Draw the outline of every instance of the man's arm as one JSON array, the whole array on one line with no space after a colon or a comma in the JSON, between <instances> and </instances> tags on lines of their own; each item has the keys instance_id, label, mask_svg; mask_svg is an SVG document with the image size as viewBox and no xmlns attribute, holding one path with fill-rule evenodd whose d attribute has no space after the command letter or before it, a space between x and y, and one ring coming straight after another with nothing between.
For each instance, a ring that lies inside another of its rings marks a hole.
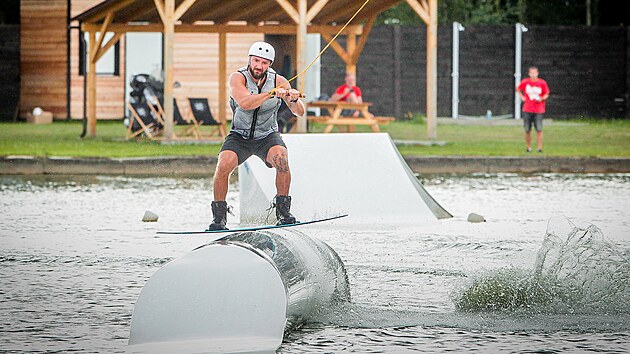
<instances>
[{"instance_id":1,"label":"man's arm","mask_svg":"<svg viewBox=\"0 0 630 354\"><path fill-rule=\"evenodd\" d=\"M522 85L516 86L516 89L515 89L518 94L520 98L523 102L526 101L526 98L523 93L520 87Z\"/></svg>"},{"instance_id":2,"label":"man's arm","mask_svg":"<svg viewBox=\"0 0 630 354\"><path fill-rule=\"evenodd\" d=\"M360 88L357 87L358 92L356 93L357 103L363 103L362 97L362 93L360 89Z\"/></svg>"},{"instance_id":3,"label":"man's arm","mask_svg":"<svg viewBox=\"0 0 630 354\"><path fill-rule=\"evenodd\" d=\"M303 103L300 99L301 94L298 90L292 89L290 83L283 76L279 75L277 76L278 83L278 87L276 90L276 95L284 100L287 105L293 113L298 116L301 116L305 114L305 107Z\"/></svg>"},{"instance_id":4,"label":"man's arm","mask_svg":"<svg viewBox=\"0 0 630 354\"><path fill-rule=\"evenodd\" d=\"M550 92L550 91L548 86L545 81L544 89L544 93L541 97L541 101L544 101L548 99Z\"/></svg>"},{"instance_id":5,"label":"man's arm","mask_svg":"<svg viewBox=\"0 0 630 354\"><path fill-rule=\"evenodd\" d=\"M340 88L338 88L334 94L330 97L329 101L339 101L345 97L349 94L351 89L350 87L346 87L341 93L338 93Z\"/></svg>"},{"instance_id":6,"label":"man's arm","mask_svg":"<svg viewBox=\"0 0 630 354\"><path fill-rule=\"evenodd\" d=\"M230 94L241 108L245 110L250 110L255 109L262 105L263 102L271 97L268 93L254 94L250 94L246 86L246 79L240 72L235 72L230 75L229 81L230 89Z\"/></svg>"},{"instance_id":7,"label":"man's arm","mask_svg":"<svg viewBox=\"0 0 630 354\"><path fill-rule=\"evenodd\" d=\"M549 96L549 93L546 94L540 97L540 100L543 101L547 100Z\"/></svg>"}]
</instances>

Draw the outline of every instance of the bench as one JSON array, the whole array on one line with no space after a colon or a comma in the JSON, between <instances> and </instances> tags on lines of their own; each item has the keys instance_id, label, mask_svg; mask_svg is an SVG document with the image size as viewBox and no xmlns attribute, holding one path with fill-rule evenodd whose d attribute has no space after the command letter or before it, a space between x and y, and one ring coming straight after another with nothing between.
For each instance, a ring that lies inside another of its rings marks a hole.
<instances>
[{"instance_id":1,"label":"bench","mask_svg":"<svg viewBox=\"0 0 630 354\"><path fill-rule=\"evenodd\" d=\"M334 118L331 116L308 116L308 121L315 123L328 124L324 132L329 133L332 131L335 125L340 125L347 126L350 132L354 131L354 127L357 125L367 125L371 126L374 132L380 132L379 125L386 125L395 120L395 117L374 116L369 118L357 117L346 117Z\"/></svg>"}]
</instances>

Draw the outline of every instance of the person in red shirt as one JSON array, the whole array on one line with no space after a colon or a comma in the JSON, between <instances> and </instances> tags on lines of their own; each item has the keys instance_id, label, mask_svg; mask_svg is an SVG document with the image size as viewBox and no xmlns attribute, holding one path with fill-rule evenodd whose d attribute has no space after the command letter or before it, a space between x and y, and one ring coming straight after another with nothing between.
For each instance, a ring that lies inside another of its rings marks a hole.
<instances>
[{"instance_id":1,"label":"person in red shirt","mask_svg":"<svg viewBox=\"0 0 630 354\"><path fill-rule=\"evenodd\" d=\"M531 133L532 123L534 124L537 136L537 152L542 153L543 142L542 125L543 114L545 113L545 103L549 96L550 91L546 81L538 77L539 73L537 66L530 66L528 72L529 78L523 79L516 89L520 97L525 102L522 109L525 131L525 137L527 148L526 152L531 152Z\"/></svg>"},{"instance_id":2,"label":"person in red shirt","mask_svg":"<svg viewBox=\"0 0 630 354\"><path fill-rule=\"evenodd\" d=\"M345 83L337 88L334 94L331 96L330 101L343 101L351 103L363 103L361 89L356 85L356 79L354 74L347 73L345 77ZM348 116L358 117L360 112L356 110L344 110L341 115Z\"/></svg>"}]
</instances>

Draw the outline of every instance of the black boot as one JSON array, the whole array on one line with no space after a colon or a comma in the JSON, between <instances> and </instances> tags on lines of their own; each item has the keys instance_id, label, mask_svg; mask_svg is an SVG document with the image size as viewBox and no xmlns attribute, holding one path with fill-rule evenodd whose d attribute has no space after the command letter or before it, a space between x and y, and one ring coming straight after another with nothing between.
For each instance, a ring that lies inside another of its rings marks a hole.
<instances>
[{"instance_id":1,"label":"black boot","mask_svg":"<svg viewBox=\"0 0 630 354\"><path fill-rule=\"evenodd\" d=\"M212 211L213 215L213 222L209 226L206 231L221 230L227 230L226 226L227 220L228 206L226 201L212 201L211 206Z\"/></svg>"},{"instance_id":2,"label":"black boot","mask_svg":"<svg viewBox=\"0 0 630 354\"><path fill-rule=\"evenodd\" d=\"M291 196L276 196L275 198L276 216L278 220L277 225L281 225L292 224L297 223L296 218L290 213L291 201Z\"/></svg>"}]
</instances>

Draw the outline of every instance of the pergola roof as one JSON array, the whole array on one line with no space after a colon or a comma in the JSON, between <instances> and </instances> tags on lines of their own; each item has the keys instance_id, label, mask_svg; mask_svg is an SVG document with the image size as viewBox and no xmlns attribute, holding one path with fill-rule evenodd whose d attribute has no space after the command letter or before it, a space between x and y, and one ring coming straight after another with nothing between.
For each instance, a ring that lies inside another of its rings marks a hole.
<instances>
[{"instance_id":1,"label":"pergola roof","mask_svg":"<svg viewBox=\"0 0 630 354\"><path fill-rule=\"evenodd\" d=\"M305 52L305 39L308 32L320 33L344 61L348 72L355 72L358 60L377 15L404 0L105 0L72 19L81 23L81 29L89 34L90 52L87 86L87 116L90 135L94 137L96 130L96 62L125 32L164 32L164 91L165 135L170 139L173 134L173 108L172 101L174 32L219 32L219 77L226 77L226 33L247 33L286 34L296 35L296 65L299 70L306 67ZM427 129L430 138L435 138L435 119L437 108L437 0L405 0L408 5L419 15L428 26L427 37ZM223 113L227 95L226 80L219 80L219 111ZM346 49L334 40L332 34L347 34ZM298 131L306 132L306 118L301 116L298 120ZM104 43L105 32L113 32L114 36ZM299 88L302 78L298 74L296 83ZM342 33L343 25L347 25L352 18L352 22Z\"/></svg>"},{"instance_id":2,"label":"pergola roof","mask_svg":"<svg viewBox=\"0 0 630 354\"><path fill-rule=\"evenodd\" d=\"M296 24L298 15L296 11L297 5L295 0L198 0L193 2L189 0L175 0L175 8L179 9L181 4L193 3L179 18L182 24L192 24L199 21L213 24L244 23L251 25ZM102 23L107 13L114 11L115 15L112 20L112 24L146 23L161 23L160 15L153 0L106 0L72 19L86 23ZM311 16L306 17L311 25L341 25L346 23L363 4L362 0L351 1L347 0L308 0L308 9L319 7L320 11L313 11ZM401 2L403 0L371 0L353 20L355 24L364 21Z\"/></svg>"}]
</instances>

